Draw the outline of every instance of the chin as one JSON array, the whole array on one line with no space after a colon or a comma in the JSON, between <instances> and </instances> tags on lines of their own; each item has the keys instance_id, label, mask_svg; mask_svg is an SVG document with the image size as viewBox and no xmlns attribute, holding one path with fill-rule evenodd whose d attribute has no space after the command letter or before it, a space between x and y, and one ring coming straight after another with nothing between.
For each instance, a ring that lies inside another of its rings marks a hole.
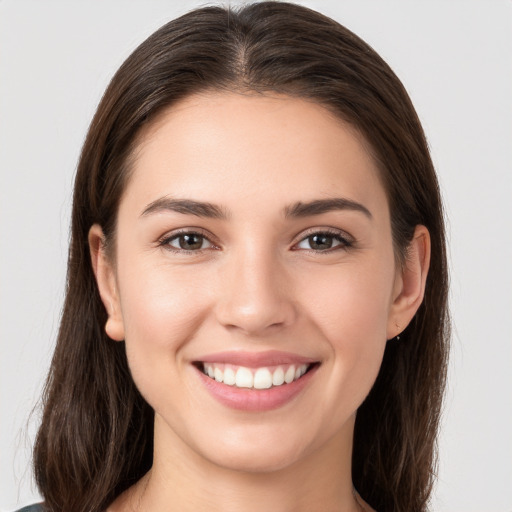
<instances>
[{"instance_id":1,"label":"chin","mask_svg":"<svg viewBox=\"0 0 512 512\"><path fill-rule=\"evenodd\" d=\"M294 426L292 432L288 429L280 429L268 426L256 428L233 429L223 440L217 435L209 443L205 443L196 450L212 463L219 467L234 471L252 473L268 473L275 472L294 465L299 461L305 459L310 452L314 451L317 441L311 435Z\"/></svg>"},{"instance_id":2,"label":"chin","mask_svg":"<svg viewBox=\"0 0 512 512\"><path fill-rule=\"evenodd\" d=\"M235 453L221 452L217 452L211 455L210 462L217 466L228 470L242 473L261 474L273 473L284 469L294 465L300 457L300 453L281 450L275 450L259 447L249 447L243 450L239 450Z\"/></svg>"}]
</instances>

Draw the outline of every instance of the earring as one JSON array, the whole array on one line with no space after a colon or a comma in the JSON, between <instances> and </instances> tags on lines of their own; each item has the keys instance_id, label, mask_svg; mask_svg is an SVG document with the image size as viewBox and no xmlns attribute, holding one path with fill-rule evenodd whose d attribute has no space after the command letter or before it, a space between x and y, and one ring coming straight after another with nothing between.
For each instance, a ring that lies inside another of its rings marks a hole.
<instances>
[{"instance_id":1,"label":"earring","mask_svg":"<svg viewBox=\"0 0 512 512\"><path fill-rule=\"evenodd\" d=\"M395 337L398 342L400 339L400 335L402 333L400 333L398 334ZM400 327L398 323L396 321L395 323L397 330L400 330Z\"/></svg>"}]
</instances>

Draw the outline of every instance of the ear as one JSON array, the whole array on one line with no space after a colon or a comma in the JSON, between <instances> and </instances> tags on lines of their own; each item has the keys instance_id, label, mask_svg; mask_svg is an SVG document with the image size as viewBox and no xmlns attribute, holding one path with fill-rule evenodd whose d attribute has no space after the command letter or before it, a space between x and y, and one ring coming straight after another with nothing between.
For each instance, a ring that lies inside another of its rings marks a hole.
<instances>
[{"instance_id":1,"label":"ear","mask_svg":"<svg viewBox=\"0 0 512 512\"><path fill-rule=\"evenodd\" d=\"M412 319L423 301L425 291L425 287L430 261L430 252L431 248L429 232L425 226L420 225L416 226L413 238L410 243L407 250L406 258L401 268L397 269L393 294L393 301L389 313L387 329L387 339L391 339L398 335L405 329Z\"/></svg>"},{"instance_id":2,"label":"ear","mask_svg":"<svg viewBox=\"0 0 512 512\"><path fill-rule=\"evenodd\" d=\"M110 338L117 341L124 341L124 326L116 282L115 270L110 258L107 255L105 249L105 238L102 229L98 224L94 224L89 230L88 239L93 269L97 283L101 299L108 315L108 319L105 326L105 331Z\"/></svg>"}]
</instances>

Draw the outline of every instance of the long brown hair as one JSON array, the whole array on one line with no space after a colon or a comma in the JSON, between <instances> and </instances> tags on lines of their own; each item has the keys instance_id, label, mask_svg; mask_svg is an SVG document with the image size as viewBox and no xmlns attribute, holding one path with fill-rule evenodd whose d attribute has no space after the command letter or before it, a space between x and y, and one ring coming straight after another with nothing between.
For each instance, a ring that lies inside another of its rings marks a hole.
<instances>
[{"instance_id":1,"label":"long brown hair","mask_svg":"<svg viewBox=\"0 0 512 512\"><path fill-rule=\"evenodd\" d=\"M166 24L138 47L113 77L92 121L78 164L74 193L66 297L58 339L44 395L44 412L34 451L35 478L51 512L99 512L148 470L152 463L153 412L134 385L129 372L123 343L113 343L105 334L106 313L99 296L91 265L87 238L91 224L100 223L108 240L115 235L117 209L130 172L130 158L139 130L165 108L190 94L210 89L284 93L318 102L352 125L364 136L380 169L390 206L394 245L398 259L402 261L416 225L424 224L431 234L432 254L424 302L405 332L387 344L382 367L371 392L357 413L353 455L353 482L367 503L382 511L426 511L436 470L436 438L446 372L448 345L447 276L443 216L438 184L422 128L404 87L386 63L367 44L337 22L307 8L282 2L259 2L236 10L213 7L200 8Z\"/></svg>"}]
</instances>

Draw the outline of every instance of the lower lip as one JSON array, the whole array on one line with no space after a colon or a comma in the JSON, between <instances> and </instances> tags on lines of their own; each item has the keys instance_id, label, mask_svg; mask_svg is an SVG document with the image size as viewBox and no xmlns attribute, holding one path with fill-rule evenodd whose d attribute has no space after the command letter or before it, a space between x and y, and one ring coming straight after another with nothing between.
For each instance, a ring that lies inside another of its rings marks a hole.
<instances>
[{"instance_id":1,"label":"lower lip","mask_svg":"<svg viewBox=\"0 0 512 512\"><path fill-rule=\"evenodd\" d=\"M258 412L276 409L283 406L295 398L305 387L310 382L317 370L319 365L314 365L309 371L297 380L289 384L285 384L261 390L245 388L238 388L234 386L230 386L215 380L206 375L199 369L196 370L201 380L212 396L222 404L233 409Z\"/></svg>"}]
</instances>

